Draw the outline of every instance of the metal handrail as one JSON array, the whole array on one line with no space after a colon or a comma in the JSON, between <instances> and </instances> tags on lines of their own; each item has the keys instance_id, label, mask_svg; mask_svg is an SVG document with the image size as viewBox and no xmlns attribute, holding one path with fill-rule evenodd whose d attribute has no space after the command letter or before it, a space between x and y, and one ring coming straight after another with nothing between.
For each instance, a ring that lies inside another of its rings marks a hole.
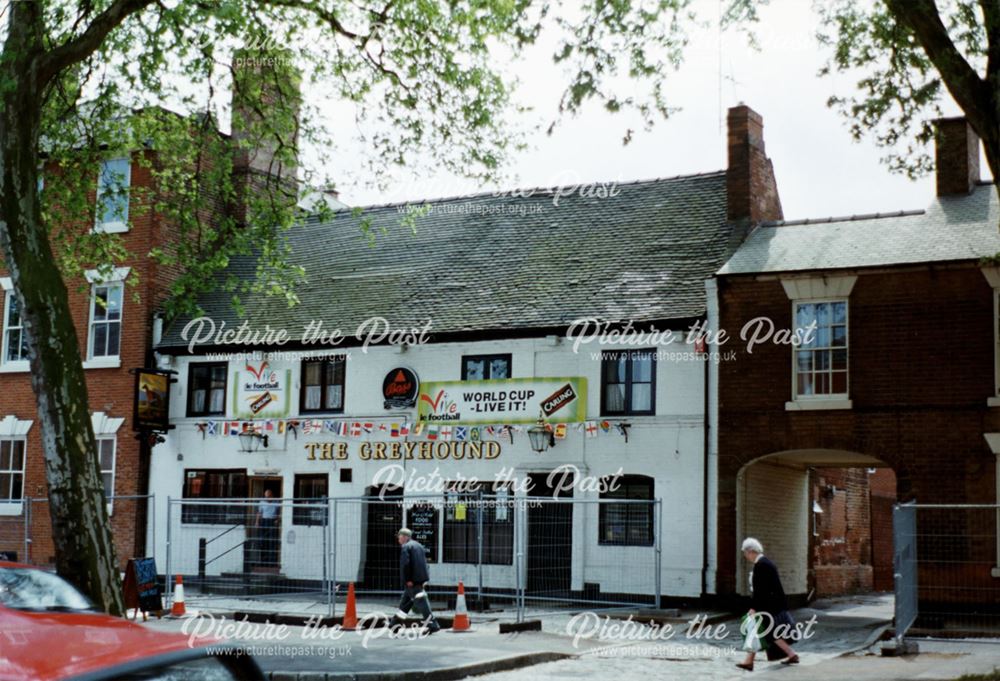
<instances>
[{"instance_id":1,"label":"metal handrail","mask_svg":"<svg viewBox=\"0 0 1000 681\"><path fill-rule=\"evenodd\" d=\"M206 546L232 531L240 527L244 527L244 523L238 523L229 528L225 530L221 533L211 539L205 541Z\"/></svg>"},{"instance_id":2,"label":"metal handrail","mask_svg":"<svg viewBox=\"0 0 1000 681\"><path fill-rule=\"evenodd\" d=\"M205 568L213 562L221 558L231 552L243 546L252 540L246 538L245 540L233 546L210 560L207 560L204 564Z\"/></svg>"}]
</instances>

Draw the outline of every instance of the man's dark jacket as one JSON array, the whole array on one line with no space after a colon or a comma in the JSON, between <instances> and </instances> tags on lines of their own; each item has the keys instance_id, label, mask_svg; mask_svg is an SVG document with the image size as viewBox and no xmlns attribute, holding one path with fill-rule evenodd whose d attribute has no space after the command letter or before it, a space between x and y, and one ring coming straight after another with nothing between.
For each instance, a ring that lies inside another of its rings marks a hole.
<instances>
[{"instance_id":1,"label":"man's dark jacket","mask_svg":"<svg viewBox=\"0 0 1000 681\"><path fill-rule=\"evenodd\" d=\"M411 539L401 546L400 561L400 573L402 584L405 588L407 582L412 582L417 586L429 581L429 572L426 557L426 551L421 543Z\"/></svg>"},{"instance_id":2,"label":"man's dark jacket","mask_svg":"<svg viewBox=\"0 0 1000 681\"><path fill-rule=\"evenodd\" d=\"M774 616L788 609L786 597L782 587L778 571L774 563L765 556L761 556L754 566L752 574L753 591L752 596L752 608L757 611L766 612Z\"/></svg>"}]
</instances>

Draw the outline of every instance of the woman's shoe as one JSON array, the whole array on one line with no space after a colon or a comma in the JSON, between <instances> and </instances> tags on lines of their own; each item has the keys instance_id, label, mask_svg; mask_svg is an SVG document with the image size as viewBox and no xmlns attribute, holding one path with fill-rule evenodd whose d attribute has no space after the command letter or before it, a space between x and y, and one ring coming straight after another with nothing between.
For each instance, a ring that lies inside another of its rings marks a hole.
<instances>
[{"instance_id":1,"label":"woman's shoe","mask_svg":"<svg viewBox=\"0 0 1000 681\"><path fill-rule=\"evenodd\" d=\"M754 668L753 662L749 663L737 663L735 666L746 671L752 672Z\"/></svg>"},{"instance_id":2,"label":"woman's shoe","mask_svg":"<svg viewBox=\"0 0 1000 681\"><path fill-rule=\"evenodd\" d=\"M782 664L788 665L795 664L799 664L799 656L796 654L782 661Z\"/></svg>"}]
</instances>

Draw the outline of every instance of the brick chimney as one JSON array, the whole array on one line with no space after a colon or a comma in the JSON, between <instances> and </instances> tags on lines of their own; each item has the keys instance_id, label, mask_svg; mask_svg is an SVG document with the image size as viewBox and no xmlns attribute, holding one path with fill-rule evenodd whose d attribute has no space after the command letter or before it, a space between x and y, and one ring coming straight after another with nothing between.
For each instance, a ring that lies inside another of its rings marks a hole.
<instances>
[{"instance_id":1,"label":"brick chimney","mask_svg":"<svg viewBox=\"0 0 1000 681\"><path fill-rule=\"evenodd\" d=\"M755 223L767 220L779 220L784 218L771 162L766 156L763 135L763 124L761 116L750 108L742 104L728 109L727 122L728 162L727 175L727 218L732 223L748 222Z\"/></svg>"},{"instance_id":2,"label":"brick chimney","mask_svg":"<svg viewBox=\"0 0 1000 681\"><path fill-rule=\"evenodd\" d=\"M936 183L938 196L967 195L973 190L980 177L980 139L964 117L953 117L934 120L936 129L935 144Z\"/></svg>"},{"instance_id":3,"label":"brick chimney","mask_svg":"<svg viewBox=\"0 0 1000 681\"><path fill-rule=\"evenodd\" d=\"M270 196L280 193L293 203L297 192L299 114L301 105L300 72L293 64L291 54L285 50L255 47L235 50L232 63L233 86L231 97L234 186L236 190L237 214L241 221L246 219L247 198L268 190Z\"/></svg>"}]
</instances>

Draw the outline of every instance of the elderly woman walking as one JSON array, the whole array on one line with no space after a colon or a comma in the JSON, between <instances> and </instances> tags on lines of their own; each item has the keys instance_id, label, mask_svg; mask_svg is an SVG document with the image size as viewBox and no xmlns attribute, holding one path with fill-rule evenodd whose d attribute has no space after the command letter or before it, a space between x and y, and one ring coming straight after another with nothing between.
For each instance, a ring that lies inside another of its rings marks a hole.
<instances>
[{"instance_id":1,"label":"elderly woman walking","mask_svg":"<svg viewBox=\"0 0 1000 681\"><path fill-rule=\"evenodd\" d=\"M766 613L763 624L765 628L764 639L769 660L783 659L782 664L795 664L799 662L798 654L793 650L787 641L792 639L791 633L794 623L789 613L786 597L782 587L778 571L774 563L764 556L763 547L757 539L747 537L742 544L742 552L746 560L753 564L750 576L750 588L752 596L751 607L748 614L752 617L757 613ZM748 671L753 671L756 651L750 650L746 659L735 666ZM749 618L750 626L753 626L754 620Z\"/></svg>"}]
</instances>

